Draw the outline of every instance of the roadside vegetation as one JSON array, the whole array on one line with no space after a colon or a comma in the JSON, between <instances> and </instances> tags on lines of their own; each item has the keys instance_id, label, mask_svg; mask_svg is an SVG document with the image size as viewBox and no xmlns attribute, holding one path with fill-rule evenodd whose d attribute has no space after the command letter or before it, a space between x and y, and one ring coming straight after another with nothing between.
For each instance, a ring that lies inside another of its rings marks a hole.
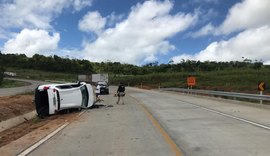
<instances>
[{"instance_id":1,"label":"roadside vegetation","mask_svg":"<svg viewBox=\"0 0 270 156\"><path fill-rule=\"evenodd\" d=\"M26 82L12 80L4 79L0 85L0 88L6 88L17 87L26 86L30 84Z\"/></svg>"},{"instance_id":2,"label":"roadside vegetation","mask_svg":"<svg viewBox=\"0 0 270 156\"><path fill-rule=\"evenodd\" d=\"M27 57L23 54L0 54L0 66L5 67L7 71L15 72L19 78L23 78L41 80L47 80L73 82L77 80L77 75L80 74L105 73L109 73L110 84L117 85L120 81L125 83L127 85L148 88L169 87L180 87L185 88L187 87L186 80L187 76L195 76L196 78L197 84L195 88L200 89L205 89L242 92L257 93L258 91L258 83L263 80L267 85L270 84L270 66L264 65L261 61L246 59L243 58L243 61L219 62L212 62L208 61L204 62L188 60L183 60L179 62L175 62L171 61L166 64L160 64L156 62L149 63L142 66L138 66L129 64L122 64L118 62L111 62L109 61L100 63L83 60L64 58L55 55L53 56L46 56L35 54L32 58ZM265 93L270 93L267 87Z\"/></svg>"},{"instance_id":3,"label":"roadside vegetation","mask_svg":"<svg viewBox=\"0 0 270 156\"><path fill-rule=\"evenodd\" d=\"M0 87L3 81L4 75L4 73L5 69L2 67L0 67Z\"/></svg>"},{"instance_id":4,"label":"roadside vegetation","mask_svg":"<svg viewBox=\"0 0 270 156\"><path fill-rule=\"evenodd\" d=\"M134 76L122 76L109 78L112 83L124 82L127 85L140 87L147 88L158 88L160 84L160 88L173 87L187 88L187 76L195 76L197 85L192 88L197 89L201 89L223 91L243 92L250 93L258 93L258 83L263 80L266 84L270 84L270 69L265 68L260 70L252 69L245 69L225 70L221 71L201 72L200 71L196 72L188 72L166 73L150 74L146 75ZM269 94L270 92L267 87L265 93Z\"/></svg>"},{"instance_id":5,"label":"roadside vegetation","mask_svg":"<svg viewBox=\"0 0 270 156\"><path fill-rule=\"evenodd\" d=\"M21 78L28 79L44 81L63 82L73 82L77 80L77 76L76 74L68 73L54 72L38 70L28 69L12 68L10 67L6 69L17 74L17 78Z\"/></svg>"}]
</instances>

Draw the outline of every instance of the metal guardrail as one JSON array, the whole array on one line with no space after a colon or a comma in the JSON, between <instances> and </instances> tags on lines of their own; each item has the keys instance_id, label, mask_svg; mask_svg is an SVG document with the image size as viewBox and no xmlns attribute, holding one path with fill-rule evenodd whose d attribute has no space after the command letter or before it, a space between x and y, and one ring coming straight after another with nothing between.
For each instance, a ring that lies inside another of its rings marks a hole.
<instances>
[{"instance_id":1,"label":"metal guardrail","mask_svg":"<svg viewBox=\"0 0 270 156\"><path fill-rule=\"evenodd\" d=\"M207 90L190 89L176 88L162 88L161 90L169 91L184 92L191 93L195 93L211 95L215 95L228 97L243 98L257 100L270 101L270 96L268 95L251 94L242 93L230 92L215 91Z\"/></svg>"}]
</instances>

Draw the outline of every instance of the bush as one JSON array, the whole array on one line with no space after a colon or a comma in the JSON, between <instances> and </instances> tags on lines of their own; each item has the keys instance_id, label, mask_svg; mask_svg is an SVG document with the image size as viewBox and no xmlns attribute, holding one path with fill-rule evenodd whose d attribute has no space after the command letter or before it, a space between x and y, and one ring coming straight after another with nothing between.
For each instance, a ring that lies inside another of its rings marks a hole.
<instances>
[{"instance_id":1,"label":"bush","mask_svg":"<svg viewBox=\"0 0 270 156\"><path fill-rule=\"evenodd\" d=\"M0 85L1 85L4 77L4 73L5 69L1 67L0 68Z\"/></svg>"}]
</instances>

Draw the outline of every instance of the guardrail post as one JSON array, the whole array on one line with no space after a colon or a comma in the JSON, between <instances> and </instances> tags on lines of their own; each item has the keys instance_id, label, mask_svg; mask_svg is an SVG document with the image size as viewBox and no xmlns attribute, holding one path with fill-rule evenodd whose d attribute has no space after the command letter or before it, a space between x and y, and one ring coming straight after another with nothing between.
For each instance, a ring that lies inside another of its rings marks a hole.
<instances>
[{"instance_id":1,"label":"guardrail post","mask_svg":"<svg viewBox=\"0 0 270 156\"><path fill-rule=\"evenodd\" d=\"M263 91L260 91L260 95L263 95ZM263 100L260 100L260 104L264 103L263 102Z\"/></svg>"}]
</instances>

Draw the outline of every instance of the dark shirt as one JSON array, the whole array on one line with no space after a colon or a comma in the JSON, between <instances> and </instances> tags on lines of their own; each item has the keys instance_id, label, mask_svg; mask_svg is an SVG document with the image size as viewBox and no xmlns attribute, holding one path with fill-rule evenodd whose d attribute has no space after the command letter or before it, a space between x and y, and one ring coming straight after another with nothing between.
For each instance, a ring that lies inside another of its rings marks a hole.
<instances>
[{"instance_id":1,"label":"dark shirt","mask_svg":"<svg viewBox=\"0 0 270 156\"><path fill-rule=\"evenodd\" d=\"M117 92L125 92L125 86L123 85L119 85Z\"/></svg>"}]
</instances>

